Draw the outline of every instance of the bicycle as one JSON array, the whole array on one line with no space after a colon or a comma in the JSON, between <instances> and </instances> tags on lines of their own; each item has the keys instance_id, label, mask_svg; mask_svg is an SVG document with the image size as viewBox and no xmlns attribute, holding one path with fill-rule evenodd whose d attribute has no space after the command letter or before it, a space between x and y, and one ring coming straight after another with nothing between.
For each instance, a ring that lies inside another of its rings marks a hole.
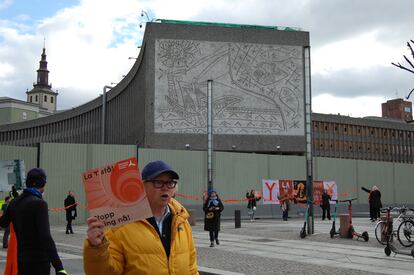
<instances>
[{"instance_id":1,"label":"bicycle","mask_svg":"<svg viewBox=\"0 0 414 275\"><path fill-rule=\"evenodd\" d=\"M414 210L404 206L402 207L397 207L391 208L390 212L391 211L395 210L399 211L399 215L395 220L400 223L397 230L393 230L391 234L391 240L397 238L401 245L405 247L409 247L413 245L414 237L414 225L413 216L407 215L407 210L414 211ZM377 241L382 245L386 245L386 240L381 237L382 236L381 232L385 225L385 221L381 220L376 225L374 230ZM388 208L382 208L385 210ZM397 228L395 225L393 228Z\"/></svg>"},{"instance_id":2,"label":"bicycle","mask_svg":"<svg viewBox=\"0 0 414 275\"><path fill-rule=\"evenodd\" d=\"M381 228L381 233L384 238L386 241L386 245L384 249L384 253L388 256L390 256L391 252L395 252L393 253L398 254L408 255L414 257L414 248L410 251L397 248L392 244L393 234L393 224L391 218L391 211L395 208L391 207L387 207L385 208L381 208L381 212L386 214L386 218Z\"/></svg>"},{"instance_id":3,"label":"bicycle","mask_svg":"<svg viewBox=\"0 0 414 275\"><path fill-rule=\"evenodd\" d=\"M408 216L404 210L404 219L399 226L397 232L397 237L402 246L407 247L413 246L414 242L414 222L413 220L414 216L412 215ZM414 212L414 209L411 208L407 209L413 212Z\"/></svg>"}]
</instances>

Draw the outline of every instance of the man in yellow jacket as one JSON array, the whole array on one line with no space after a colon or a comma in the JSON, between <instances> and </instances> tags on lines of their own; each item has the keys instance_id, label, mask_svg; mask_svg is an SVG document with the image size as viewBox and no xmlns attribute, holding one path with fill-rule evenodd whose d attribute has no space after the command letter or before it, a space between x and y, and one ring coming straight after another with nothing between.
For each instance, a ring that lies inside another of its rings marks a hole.
<instances>
[{"instance_id":1,"label":"man in yellow jacket","mask_svg":"<svg viewBox=\"0 0 414 275\"><path fill-rule=\"evenodd\" d=\"M188 220L189 215L187 211L180 203L173 199L178 178L178 174L165 162L159 160L148 163L142 171L142 177L153 216L145 220L136 221L119 227L104 231L104 225L94 217L88 218L88 225L87 238L84 243L84 265L85 273L93 275L142 274L160 275L165 274L198 274L196 252L192 235L192 230Z\"/></svg>"}]
</instances>

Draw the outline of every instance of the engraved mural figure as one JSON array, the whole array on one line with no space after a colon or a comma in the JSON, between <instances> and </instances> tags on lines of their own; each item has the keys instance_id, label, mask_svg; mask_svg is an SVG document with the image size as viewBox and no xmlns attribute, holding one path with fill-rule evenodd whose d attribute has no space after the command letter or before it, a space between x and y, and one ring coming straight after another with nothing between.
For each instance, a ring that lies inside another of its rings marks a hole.
<instances>
[{"instance_id":1,"label":"engraved mural figure","mask_svg":"<svg viewBox=\"0 0 414 275\"><path fill-rule=\"evenodd\" d=\"M206 84L207 79L213 79L213 102L214 132L222 134L303 135L303 71L302 47L271 45L177 40L160 39L156 41L155 104L155 132L164 133L205 133L207 113Z\"/></svg>"}]
</instances>

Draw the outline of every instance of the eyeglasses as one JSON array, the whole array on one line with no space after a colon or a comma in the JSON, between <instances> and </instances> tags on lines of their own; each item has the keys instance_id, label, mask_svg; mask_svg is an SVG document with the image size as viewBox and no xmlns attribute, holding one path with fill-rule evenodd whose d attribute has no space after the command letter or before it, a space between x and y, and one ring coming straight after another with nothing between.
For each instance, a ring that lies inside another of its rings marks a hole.
<instances>
[{"instance_id":1,"label":"eyeglasses","mask_svg":"<svg viewBox=\"0 0 414 275\"><path fill-rule=\"evenodd\" d=\"M146 182L152 182L154 187L155 188L159 189L163 188L164 184L168 189L173 189L177 185L177 181L173 180L169 181L159 180L149 180Z\"/></svg>"}]
</instances>

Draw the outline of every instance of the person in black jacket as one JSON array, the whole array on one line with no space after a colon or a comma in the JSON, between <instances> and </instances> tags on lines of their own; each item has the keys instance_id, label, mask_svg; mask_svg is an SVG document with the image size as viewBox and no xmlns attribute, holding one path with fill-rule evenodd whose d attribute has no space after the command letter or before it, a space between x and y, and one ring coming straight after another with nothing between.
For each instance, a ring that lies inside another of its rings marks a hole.
<instances>
[{"instance_id":1,"label":"person in black jacket","mask_svg":"<svg viewBox=\"0 0 414 275\"><path fill-rule=\"evenodd\" d=\"M261 198L256 196L254 190L249 191L246 192L246 197L248 200L247 209L248 207L248 212L250 219L250 221L254 221L255 218L254 218L256 210L257 204L255 203L261 199Z\"/></svg>"},{"instance_id":2,"label":"person in black jacket","mask_svg":"<svg viewBox=\"0 0 414 275\"><path fill-rule=\"evenodd\" d=\"M320 205L322 209L322 220L325 220L325 216L326 218L327 216L328 220L331 220L330 208L330 204L331 196L328 194L327 189L324 189L322 194L321 203Z\"/></svg>"},{"instance_id":3,"label":"person in black jacket","mask_svg":"<svg viewBox=\"0 0 414 275\"><path fill-rule=\"evenodd\" d=\"M210 243L211 241L210 247L214 247L214 240L218 246L220 243L218 239L218 235L220 230L220 219L221 213L224 208L222 202L213 188L208 191L208 196L203 205L203 209L205 213L204 226L204 231L209 231L210 239Z\"/></svg>"},{"instance_id":4,"label":"person in black jacket","mask_svg":"<svg viewBox=\"0 0 414 275\"><path fill-rule=\"evenodd\" d=\"M362 190L368 193L368 194L369 211L370 219L373 223L376 219L374 219L373 209L372 204L371 193L372 189L368 189L364 187L361 187L361 191Z\"/></svg>"},{"instance_id":5,"label":"person in black jacket","mask_svg":"<svg viewBox=\"0 0 414 275\"><path fill-rule=\"evenodd\" d=\"M0 226L5 227L12 223L15 230L17 241L17 251L18 273L20 275L37 274L41 275L50 274L50 263L55 269L57 274L67 274L58 255L54 241L51 235L48 214L48 204L42 199L42 194L45 190L46 176L45 172L39 168L34 168L28 172L26 180L26 187L21 195L14 199L7 208L5 213L0 219Z\"/></svg>"},{"instance_id":6,"label":"person in black jacket","mask_svg":"<svg viewBox=\"0 0 414 275\"><path fill-rule=\"evenodd\" d=\"M381 193L378 188L378 187L374 185L371 190L370 194L370 198L372 207L372 217L375 222L376 219L380 219L380 210L382 207L381 197Z\"/></svg>"},{"instance_id":7,"label":"person in black jacket","mask_svg":"<svg viewBox=\"0 0 414 275\"><path fill-rule=\"evenodd\" d=\"M66 219L67 223L66 228L66 234L74 234L72 227L72 220L73 220L77 217L76 204L77 206L76 201L74 195L75 194L71 191L69 191L68 195L64 201L64 204L66 212Z\"/></svg>"}]
</instances>

